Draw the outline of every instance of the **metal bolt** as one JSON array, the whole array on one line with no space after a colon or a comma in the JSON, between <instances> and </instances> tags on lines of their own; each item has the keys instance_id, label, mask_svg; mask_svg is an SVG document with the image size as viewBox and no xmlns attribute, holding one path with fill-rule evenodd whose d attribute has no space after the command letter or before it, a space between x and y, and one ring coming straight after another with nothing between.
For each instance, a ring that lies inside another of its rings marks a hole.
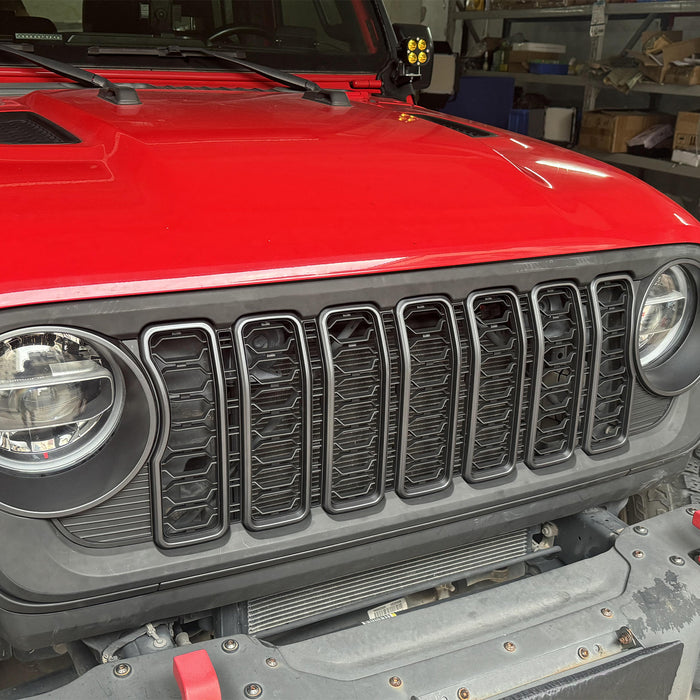
<instances>
[{"instance_id":1,"label":"metal bolt","mask_svg":"<svg viewBox=\"0 0 700 700\"><path fill-rule=\"evenodd\" d=\"M131 673L132 669L130 665L126 663L120 663L115 666L113 672L116 677L121 678L127 677Z\"/></svg>"},{"instance_id":2,"label":"metal bolt","mask_svg":"<svg viewBox=\"0 0 700 700\"><path fill-rule=\"evenodd\" d=\"M603 648L598 644L595 644L593 648L594 653L599 655L603 652Z\"/></svg>"},{"instance_id":3,"label":"metal bolt","mask_svg":"<svg viewBox=\"0 0 700 700\"><path fill-rule=\"evenodd\" d=\"M631 553L633 557L639 559L643 558L645 555L643 551L641 550L635 550Z\"/></svg>"},{"instance_id":4,"label":"metal bolt","mask_svg":"<svg viewBox=\"0 0 700 700\"><path fill-rule=\"evenodd\" d=\"M224 652L228 653L232 653L238 650L240 644L234 639L225 639L221 646Z\"/></svg>"},{"instance_id":5,"label":"metal bolt","mask_svg":"<svg viewBox=\"0 0 700 700\"><path fill-rule=\"evenodd\" d=\"M392 676L389 680L389 684L393 687L397 688L401 686L403 682L402 681L398 676Z\"/></svg>"},{"instance_id":6,"label":"metal bolt","mask_svg":"<svg viewBox=\"0 0 700 700\"><path fill-rule=\"evenodd\" d=\"M669 557L669 561L673 564L677 566L682 566L685 564L685 560L681 557L677 555L672 555L674 556Z\"/></svg>"},{"instance_id":7,"label":"metal bolt","mask_svg":"<svg viewBox=\"0 0 700 700\"><path fill-rule=\"evenodd\" d=\"M686 509L686 513L689 515L693 516L695 513L697 509L693 507L689 507Z\"/></svg>"},{"instance_id":8,"label":"metal bolt","mask_svg":"<svg viewBox=\"0 0 700 700\"><path fill-rule=\"evenodd\" d=\"M582 659L586 660L589 656L589 650L585 647L580 647L578 650L578 656Z\"/></svg>"},{"instance_id":9,"label":"metal bolt","mask_svg":"<svg viewBox=\"0 0 700 700\"><path fill-rule=\"evenodd\" d=\"M602 608L601 610L601 614L606 617L609 618L613 617L613 611L608 608Z\"/></svg>"},{"instance_id":10,"label":"metal bolt","mask_svg":"<svg viewBox=\"0 0 700 700\"><path fill-rule=\"evenodd\" d=\"M465 688L463 687L458 690L457 695L457 696L459 700L469 700L470 696L470 692Z\"/></svg>"},{"instance_id":11,"label":"metal bolt","mask_svg":"<svg viewBox=\"0 0 700 700\"><path fill-rule=\"evenodd\" d=\"M246 697L251 698L257 698L261 696L263 692L262 686L256 683L252 683L247 685L244 689L244 693Z\"/></svg>"},{"instance_id":12,"label":"metal bolt","mask_svg":"<svg viewBox=\"0 0 700 700\"><path fill-rule=\"evenodd\" d=\"M636 525L633 529L635 533L639 534L640 535L647 535L649 530L645 527L640 525Z\"/></svg>"},{"instance_id":13,"label":"metal bolt","mask_svg":"<svg viewBox=\"0 0 700 700\"><path fill-rule=\"evenodd\" d=\"M275 658L269 657L271 658L267 658L265 662L268 667L274 668L278 666L278 662Z\"/></svg>"},{"instance_id":14,"label":"metal bolt","mask_svg":"<svg viewBox=\"0 0 700 700\"><path fill-rule=\"evenodd\" d=\"M504 649L509 652L515 652L516 650L516 646L513 642L509 641L503 644L504 648Z\"/></svg>"}]
</instances>

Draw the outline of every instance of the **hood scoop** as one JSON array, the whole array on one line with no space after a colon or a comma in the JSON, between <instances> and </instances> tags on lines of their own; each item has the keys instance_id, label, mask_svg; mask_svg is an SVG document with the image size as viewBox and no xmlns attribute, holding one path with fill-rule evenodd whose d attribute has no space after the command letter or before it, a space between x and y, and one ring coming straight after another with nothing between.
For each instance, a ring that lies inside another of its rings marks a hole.
<instances>
[{"instance_id":1,"label":"hood scoop","mask_svg":"<svg viewBox=\"0 0 700 700\"><path fill-rule=\"evenodd\" d=\"M485 130L457 122L430 115L419 114L413 113L412 116L458 132L464 135L472 137L491 137L497 135Z\"/></svg>"},{"instance_id":2,"label":"hood scoop","mask_svg":"<svg viewBox=\"0 0 700 700\"><path fill-rule=\"evenodd\" d=\"M31 112L17 111L0 112L0 144L7 145L36 145L59 144L73 144L80 143L79 139L59 126L40 116Z\"/></svg>"}]
</instances>

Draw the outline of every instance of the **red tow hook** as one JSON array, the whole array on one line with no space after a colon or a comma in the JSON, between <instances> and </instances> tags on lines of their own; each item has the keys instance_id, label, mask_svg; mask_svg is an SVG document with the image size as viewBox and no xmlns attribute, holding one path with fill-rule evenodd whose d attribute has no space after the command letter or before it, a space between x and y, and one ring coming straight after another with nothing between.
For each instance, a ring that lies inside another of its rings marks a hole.
<instances>
[{"instance_id":1,"label":"red tow hook","mask_svg":"<svg viewBox=\"0 0 700 700\"><path fill-rule=\"evenodd\" d=\"M700 510L696 510L693 514L692 521L693 526L694 526L699 529L700 529Z\"/></svg>"},{"instance_id":2,"label":"red tow hook","mask_svg":"<svg viewBox=\"0 0 700 700\"><path fill-rule=\"evenodd\" d=\"M177 656L173 658L173 672L181 693L182 700L222 700L221 691L217 674L206 650L202 649Z\"/></svg>"}]
</instances>

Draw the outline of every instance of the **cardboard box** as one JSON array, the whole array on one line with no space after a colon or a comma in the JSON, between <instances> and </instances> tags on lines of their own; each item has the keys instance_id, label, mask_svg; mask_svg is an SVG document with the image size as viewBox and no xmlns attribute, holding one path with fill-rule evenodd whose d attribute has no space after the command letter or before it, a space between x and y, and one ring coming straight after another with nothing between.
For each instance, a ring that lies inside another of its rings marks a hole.
<instances>
[{"instance_id":1,"label":"cardboard box","mask_svg":"<svg viewBox=\"0 0 700 700\"><path fill-rule=\"evenodd\" d=\"M530 62L543 61L560 61L560 55L556 53L528 51L519 51L511 50L506 53L505 59L509 72L525 73L529 72L529 66Z\"/></svg>"},{"instance_id":2,"label":"cardboard box","mask_svg":"<svg viewBox=\"0 0 700 700\"><path fill-rule=\"evenodd\" d=\"M673 150L679 150L689 151L697 153L700 152L700 112L682 112L678 113L676 121L673 143Z\"/></svg>"},{"instance_id":3,"label":"cardboard box","mask_svg":"<svg viewBox=\"0 0 700 700\"><path fill-rule=\"evenodd\" d=\"M579 142L579 147L614 153L623 153L627 151L627 141L655 124L664 123L673 123L674 116L660 113L628 110L597 110L584 113L582 118Z\"/></svg>"},{"instance_id":4,"label":"cardboard box","mask_svg":"<svg viewBox=\"0 0 700 700\"><path fill-rule=\"evenodd\" d=\"M698 38L666 44L660 51L653 53L636 52L628 54L637 60L643 73L654 82L684 85L693 85L700 84L700 64L678 65L685 60L700 55L700 36Z\"/></svg>"}]
</instances>

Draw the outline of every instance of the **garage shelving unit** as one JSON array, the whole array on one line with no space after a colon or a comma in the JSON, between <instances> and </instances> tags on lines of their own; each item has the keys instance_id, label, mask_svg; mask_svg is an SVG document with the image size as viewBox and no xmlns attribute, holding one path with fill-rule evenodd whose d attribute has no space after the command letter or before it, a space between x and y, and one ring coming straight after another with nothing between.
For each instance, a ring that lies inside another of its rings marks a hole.
<instances>
[{"instance_id":1,"label":"garage shelving unit","mask_svg":"<svg viewBox=\"0 0 700 700\"><path fill-rule=\"evenodd\" d=\"M448 21L448 40L453 39L456 22L462 22L472 38L478 41L479 37L473 25L473 21L494 20L503 20L503 35L508 36L511 22L542 22L575 21L590 22L593 15L593 4L562 7L527 9L472 11L459 9L456 3L450 3ZM675 16L700 15L700 0L671 0L663 2L630 2L605 4L606 19L635 20L640 21L623 50L623 54L633 48L643 32L647 30L655 20L660 20L662 29L671 29ZM513 78L516 85L544 84L578 87L583 88L582 108L587 111L595 108L599 93L602 89L615 89L599 79L582 75L541 75L526 73L488 72L468 69L463 75ZM643 171L655 171L682 177L700 179L700 169L665 161L626 154L611 154L599 152L586 152L591 156L610 163ZM649 81L643 81L634 86L631 92L654 96L669 95L693 98L700 97L700 85L690 86L660 84ZM589 61L601 61L605 37L604 31L601 36L590 37Z\"/></svg>"}]
</instances>

